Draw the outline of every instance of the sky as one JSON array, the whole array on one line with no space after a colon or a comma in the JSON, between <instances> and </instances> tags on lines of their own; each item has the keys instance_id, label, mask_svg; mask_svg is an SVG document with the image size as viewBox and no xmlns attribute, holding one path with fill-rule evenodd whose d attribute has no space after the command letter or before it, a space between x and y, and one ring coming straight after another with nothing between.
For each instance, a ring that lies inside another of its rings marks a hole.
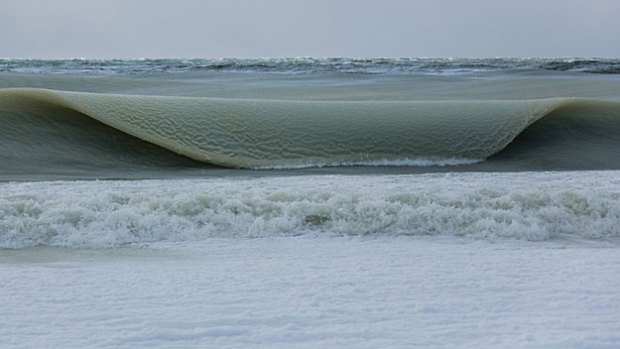
<instances>
[{"instance_id":1,"label":"sky","mask_svg":"<svg viewBox=\"0 0 620 349\"><path fill-rule=\"evenodd\" d=\"M620 58L620 0L333 0L0 0L0 58L85 58L196 57L214 58L229 57L291 57L304 56L327 57L597 57Z\"/></svg>"}]
</instances>

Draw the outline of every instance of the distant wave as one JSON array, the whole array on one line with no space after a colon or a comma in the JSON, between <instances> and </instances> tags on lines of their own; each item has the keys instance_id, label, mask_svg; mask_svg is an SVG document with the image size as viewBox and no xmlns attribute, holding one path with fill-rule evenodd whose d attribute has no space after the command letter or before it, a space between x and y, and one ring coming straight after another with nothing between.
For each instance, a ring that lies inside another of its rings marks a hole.
<instances>
[{"instance_id":1,"label":"distant wave","mask_svg":"<svg viewBox=\"0 0 620 349\"><path fill-rule=\"evenodd\" d=\"M484 72L513 71L562 71L607 74L620 74L620 59L580 58L345 58L328 58L296 57L294 58L270 58L172 59L168 58L122 59L0 59L0 72L22 73L70 74L121 75L136 75L158 73L174 73L208 71L215 72L221 71L230 72L262 72L296 74L321 73L391 74L467 74Z\"/></svg>"},{"instance_id":2,"label":"distant wave","mask_svg":"<svg viewBox=\"0 0 620 349\"><path fill-rule=\"evenodd\" d=\"M15 174L59 168L76 171L123 165L156 168L171 166L195 166L200 163L232 168L295 168L313 166L381 165L429 166L464 165L488 158L487 166L512 166L512 170L545 169L620 169L620 102L578 98L496 101L302 101L224 99L96 94L35 89L0 89L0 136L2 172Z\"/></svg>"}]
</instances>

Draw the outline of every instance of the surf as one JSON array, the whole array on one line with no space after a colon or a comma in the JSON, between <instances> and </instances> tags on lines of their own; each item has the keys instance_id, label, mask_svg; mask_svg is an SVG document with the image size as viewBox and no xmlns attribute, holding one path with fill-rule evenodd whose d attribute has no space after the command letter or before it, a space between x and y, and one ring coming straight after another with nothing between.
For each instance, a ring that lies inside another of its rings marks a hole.
<instances>
[{"instance_id":1,"label":"surf","mask_svg":"<svg viewBox=\"0 0 620 349\"><path fill-rule=\"evenodd\" d=\"M402 235L454 237L477 240L502 241L506 240L619 243L620 227L617 223L620 216L620 171L590 171L586 172L464 173L401 175L395 176L290 176L254 178L118 181L73 181L0 183L0 249L40 246L107 248L163 242L192 242L215 238L262 238L305 235L312 236L354 236L385 237Z\"/></svg>"},{"instance_id":2,"label":"surf","mask_svg":"<svg viewBox=\"0 0 620 349\"><path fill-rule=\"evenodd\" d=\"M620 102L600 99L580 98L554 98L519 100L364 101L320 101L150 96L74 92L40 89L0 89L0 139L3 173L16 175L51 168L77 171L127 167L139 170L170 168L183 169L217 167L248 169L317 167L322 166L375 166L446 167L466 169L499 169L528 170L553 166L559 169L619 169L620 161L615 155L620 146Z\"/></svg>"}]
</instances>

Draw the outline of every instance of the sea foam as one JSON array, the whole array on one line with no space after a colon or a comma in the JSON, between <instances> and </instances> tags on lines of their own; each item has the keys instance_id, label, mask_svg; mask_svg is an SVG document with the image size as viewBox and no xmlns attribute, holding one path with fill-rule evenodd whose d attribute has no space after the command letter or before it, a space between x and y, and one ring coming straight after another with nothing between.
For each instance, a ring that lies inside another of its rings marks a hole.
<instances>
[{"instance_id":1,"label":"sea foam","mask_svg":"<svg viewBox=\"0 0 620 349\"><path fill-rule=\"evenodd\" d=\"M0 187L0 247L19 248L38 245L101 248L166 241L173 242L202 240L212 238L253 238L310 234L381 236L408 235L431 235L464 237L468 239L541 241L548 240L616 240L620 235L620 172L568 172L562 173L453 174L386 176L315 176L196 180L4 183Z\"/></svg>"}]
</instances>

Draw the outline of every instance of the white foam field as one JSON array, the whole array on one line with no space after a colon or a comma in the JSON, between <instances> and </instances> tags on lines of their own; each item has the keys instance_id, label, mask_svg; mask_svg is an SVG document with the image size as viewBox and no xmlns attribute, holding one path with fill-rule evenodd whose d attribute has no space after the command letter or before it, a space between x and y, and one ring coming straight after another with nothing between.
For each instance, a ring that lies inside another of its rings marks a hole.
<instances>
[{"instance_id":1,"label":"white foam field","mask_svg":"<svg viewBox=\"0 0 620 349\"><path fill-rule=\"evenodd\" d=\"M159 242L198 241L213 238L243 238L306 235L368 235L372 236L421 235L457 236L469 239L542 241L547 240L603 240L616 241L620 234L620 172L565 172L561 173L472 173L384 176L316 176L177 180L1 183L0 191L0 248L20 248L37 245L100 248Z\"/></svg>"},{"instance_id":2,"label":"white foam field","mask_svg":"<svg viewBox=\"0 0 620 349\"><path fill-rule=\"evenodd\" d=\"M388 176L312 176L187 180L0 183L0 239L2 246L17 249L0 249L0 348L341 348L500 348L615 349L620 347L618 328L620 310L619 271L620 172L566 172L562 173L444 174Z\"/></svg>"},{"instance_id":3,"label":"white foam field","mask_svg":"<svg viewBox=\"0 0 620 349\"><path fill-rule=\"evenodd\" d=\"M140 249L87 251L46 248L0 251L0 347L4 349L39 348L263 348L267 349L318 348L476 348L615 349L620 347L618 328L620 309L619 277L620 255L617 248L593 248L582 246L562 248L545 243L453 243L415 237L376 239L317 237L302 236L258 239L214 239L198 243L201 247L191 252L165 252Z\"/></svg>"}]
</instances>

